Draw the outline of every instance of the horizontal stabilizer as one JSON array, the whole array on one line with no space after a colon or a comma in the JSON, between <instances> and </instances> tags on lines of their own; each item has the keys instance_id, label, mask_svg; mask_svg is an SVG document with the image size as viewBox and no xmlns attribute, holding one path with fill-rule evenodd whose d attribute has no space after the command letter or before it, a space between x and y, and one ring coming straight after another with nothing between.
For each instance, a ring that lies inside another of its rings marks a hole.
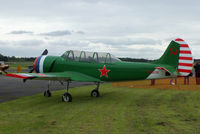
<instances>
[{"instance_id":1,"label":"horizontal stabilizer","mask_svg":"<svg viewBox=\"0 0 200 134\"><path fill-rule=\"evenodd\" d=\"M156 67L156 69L164 70L170 74L171 74L168 70L163 67Z\"/></svg>"},{"instance_id":2,"label":"horizontal stabilizer","mask_svg":"<svg viewBox=\"0 0 200 134\"><path fill-rule=\"evenodd\" d=\"M178 75L178 71L173 67L169 65L164 65L160 66L154 68L156 69L146 78L149 79L160 79L164 78L177 77Z\"/></svg>"}]
</instances>

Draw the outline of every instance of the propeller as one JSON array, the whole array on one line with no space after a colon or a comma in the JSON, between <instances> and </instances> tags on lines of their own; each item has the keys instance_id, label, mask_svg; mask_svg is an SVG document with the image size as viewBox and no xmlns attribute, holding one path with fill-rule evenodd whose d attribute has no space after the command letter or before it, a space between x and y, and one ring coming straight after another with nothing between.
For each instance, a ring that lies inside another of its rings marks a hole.
<instances>
[{"instance_id":1,"label":"propeller","mask_svg":"<svg viewBox=\"0 0 200 134\"><path fill-rule=\"evenodd\" d=\"M34 66L29 66L28 68L30 69L29 72L30 73L32 73L34 70Z\"/></svg>"},{"instance_id":2,"label":"propeller","mask_svg":"<svg viewBox=\"0 0 200 134\"><path fill-rule=\"evenodd\" d=\"M41 55L41 56L46 55L48 54L48 50L46 48ZM29 66L29 70L30 68L29 73L32 73L34 70L34 66L32 65L33 66Z\"/></svg>"},{"instance_id":3,"label":"propeller","mask_svg":"<svg viewBox=\"0 0 200 134\"><path fill-rule=\"evenodd\" d=\"M46 48L41 55L47 55L48 54L48 50Z\"/></svg>"}]
</instances>

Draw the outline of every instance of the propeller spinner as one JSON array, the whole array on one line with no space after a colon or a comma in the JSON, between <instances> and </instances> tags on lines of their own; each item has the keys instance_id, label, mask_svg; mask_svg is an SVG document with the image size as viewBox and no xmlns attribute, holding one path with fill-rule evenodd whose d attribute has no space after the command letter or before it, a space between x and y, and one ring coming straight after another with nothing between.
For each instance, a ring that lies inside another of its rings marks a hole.
<instances>
[{"instance_id":1,"label":"propeller spinner","mask_svg":"<svg viewBox=\"0 0 200 134\"><path fill-rule=\"evenodd\" d=\"M42 56L40 56L36 58L32 67L30 71L28 72L31 73L35 70L37 72L38 72L37 67L37 62L40 60L37 60L42 58L40 57L48 54L48 50L46 48L41 55Z\"/></svg>"}]
</instances>

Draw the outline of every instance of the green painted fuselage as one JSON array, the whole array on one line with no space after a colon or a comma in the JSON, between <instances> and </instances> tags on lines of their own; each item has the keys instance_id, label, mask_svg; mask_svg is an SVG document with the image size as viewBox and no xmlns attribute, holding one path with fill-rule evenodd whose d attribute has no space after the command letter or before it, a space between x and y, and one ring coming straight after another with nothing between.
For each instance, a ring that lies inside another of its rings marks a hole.
<instances>
[{"instance_id":1,"label":"green painted fuselage","mask_svg":"<svg viewBox=\"0 0 200 134\"><path fill-rule=\"evenodd\" d=\"M61 72L70 71L77 72L100 79L102 81L118 81L137 80L142 80L147 78L155 69L158 65L156 64L150 63L130 62L125 62L105 63L86 62L76 61L71 61L62 57L56 56L47 56L45 59L43 67L44 73L55 72ZM107 72L108 77L107 78L104 74L101 78L101 73L99 69L103 69L103 68L105 64L106 70L110 70L111 71Z\"/></svg>"},{"instance_id":2,"label":"green painted fuselage","mask_svg":"<svg viewBox=\"0 0 200 134\"><path fill-rule=\"evenodd\" d=\"M88 52L86 53L83 51L79 52L75 51L69 51L65 52L62 56L41 56L35 60L35 69L37 73L58 73L64 77L69 73L78 73L80 74L69 75L73 77L77 80L76 78L83 74L83 75L90 76L97 79L101 81L120 81L135 80L154 79L174 77L177 77L178 73L177 69L178 69L179 58L180 46L177 42L171 40L171 42L164 53L159 59L154 62L150 63L134 62L123 62L115 57L108 53L106 55L102 53L95 53L97 52L92 53ZM88 79L82 78L81 81L87 80Z\"/></svg>"}]
</instances>

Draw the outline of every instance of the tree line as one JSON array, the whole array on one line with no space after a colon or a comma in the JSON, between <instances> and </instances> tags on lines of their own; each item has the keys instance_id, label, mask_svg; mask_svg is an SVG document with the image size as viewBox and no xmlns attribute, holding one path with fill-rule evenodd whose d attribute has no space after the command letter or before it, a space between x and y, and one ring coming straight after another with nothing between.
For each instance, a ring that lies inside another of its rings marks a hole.
<instances>
[{"instance_id":1,"label":"tree line","mask_svg":"<svg viewBox=\"0 0 200 134\"><path fill-rule=\"evenodd\" d=\"M33 62L34 61L36 57L22 57L8 56L3 56L1 53L0 55L0 61L9 62L21 62L32 61Z\"/></svg>"}]
</instances>

